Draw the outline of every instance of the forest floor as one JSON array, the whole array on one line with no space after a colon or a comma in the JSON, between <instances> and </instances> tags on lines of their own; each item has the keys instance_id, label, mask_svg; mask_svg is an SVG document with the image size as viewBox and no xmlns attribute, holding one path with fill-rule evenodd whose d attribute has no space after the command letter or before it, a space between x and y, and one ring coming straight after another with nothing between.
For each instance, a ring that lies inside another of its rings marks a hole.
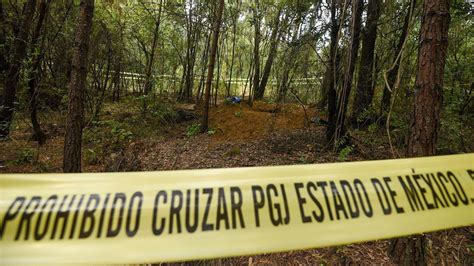
<instances>
[{"instance_id":1,"label":"forest floor","mask_svg":"<svg viewBox=\"0 0 474 266\"><path fill-rule=\"evenodd\" d=\"M314 116L325 117L316 113L315 108L293 104L280 105L257 102L251 107L246 104L234 105L221 104L217 107L211 109L209 134L197 134L199 119L184 119L179 123L169 123L166 112L161 109L148 112L146 116L137 108L130 105L128 109L123 104L107 103L98 121L87 123L83 138L83 172L138 171L237 167L273 165L282 165L384 159L392 157L392 152L382 130L356 131L350 133L354 136L353 146L335 154L325 140L325 128L308 122ZM26 115L19 113L12 128L11 140L0 143L0 172L18 173L33 172L61 172L64 134L64 112L50 112L42 118L44 129L49 138L47 144L40 147L30 139L31 131ZM374 241L366 243L327 248L255 256L193 262L199 264L225 265L236 264L248 265L355 264L392 264L387 254L389 247L389 241ZM474 227L468 227L427 234L430 264L453 265L474 265Z\"/></svg>"}]
</instances>

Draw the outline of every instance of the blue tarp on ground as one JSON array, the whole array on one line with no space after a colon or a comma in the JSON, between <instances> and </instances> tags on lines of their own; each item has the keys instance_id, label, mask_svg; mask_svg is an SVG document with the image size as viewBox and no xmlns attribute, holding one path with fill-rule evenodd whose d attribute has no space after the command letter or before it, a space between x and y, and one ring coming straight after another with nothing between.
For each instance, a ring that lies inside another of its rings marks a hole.
<instances>
[{"instance_id":1,"label":"blue tarp on ground","mask_svg":"<svg viewBox=\"0 0 474 266\"><path fill-rule=\"evenodd\" d=\"M228 97L227 99L229 103L233 103L237 104L241 102L241 97L235 96L230 96L232 97Z\"/></svg>"}]
</instances>

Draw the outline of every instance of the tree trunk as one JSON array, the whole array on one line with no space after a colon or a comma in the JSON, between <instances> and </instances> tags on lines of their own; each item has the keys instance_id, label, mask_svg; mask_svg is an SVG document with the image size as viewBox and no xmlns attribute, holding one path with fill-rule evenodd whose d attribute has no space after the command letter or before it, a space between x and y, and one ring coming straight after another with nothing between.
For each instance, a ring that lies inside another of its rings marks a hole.
<instances>
[{"instance_id":1,"label":"tree trunk","mask_svg":"<svg viewBox=\"0 0 474 266\"><path fill-rule=\"evenodd\" d=\"M409 9L405 17L401 35L400 36L394 56L395 56L392 66L387 75L387 82L392 89L393 89L399 69L400 64L401 60L401 56L398 56L401 52L403 48L405 41L408 36L408 32L410 21L416 5L417 0L411 0L410 3ZM391 93L386 84L384 88L381 105L380 116L385 120L385 113L389 110L391 99ZM380 121L384 123L385 121Z\"/></svg>"},{"instance_id":2,"label":"tree trunk","mask_svg":"<svg viewBox=\"0 0 474 266\"><path fill-rule=\"evenodd\" d=\"M8 62L7 58L8 50L7 44L6 29L6 24L5 15L3 7L3 1L0 1L0 73L2 73L8 69Z\"/></svg>"},{"instance_id":3,"label":"tree trunk","mask_svg":"<svg viewBox=\"0 0 474 266\"><path fill-rule=\"evenodd\" d=\"M448 32L450 19L449 6L449 0L434 0L423 2L423 14L420 32L420 44L418 56L418 60L417 75L415 83L415 92L411 122L407 143L406 157L430 156L436 153L435 149L437 141L440 122L440 115L443 98L444 71L448 45ZM398 264L409 265L417 264L418 265L426 265L426 244L423 235L413 237L396 239L392 241L390 253L394 262Z\"/></svg>"},{"instance_id":4,"label":"tree trunk","mask_svg":"<svg viewBox=\"0 0 474 266\"><path fill-rule=\"evenodd\" d=\"M211 34L209 34L206 43L206 47L202 55L202 65L200 79L198 90L196 94L196 103L200 103L202 99L202 94L204 83L204 77L206 69L206 60L208 56L210 45L211 37L210 39Z\"/></svg>"},{"instance_id":5,"label":"tree trunk","mask_svg":"<svg viewBox=\"0 0 474 266\"><path fill-rule=\"evenodd\" d=\"M11 60L9 68L5 78L3 101L0 107L0 139L8 138L14 110L14 105L20 77L20 73L23 61L25 59L26 55L27 44L35 11L36 4L36 0L28 0L24 5L20 23L20 27L18 32L16 35L11 48Z\"/></svg>"},{"instance_id":6,"label":"tree trunk","mask_svg":"<svg viewBox=\"0 0 474 266\"><path fill-rule=\"evenodd\" d=\"M184 88L184 96L181 98L187 102L192 102L193 95L194 79L194 71L196 58L196 54L197 46L199 42L198 38L200 34L199 30L194 28L193 32L190 34L188 43L186 64L187 62L186 73Z\"/></svg>"},{"instance_id":7,"label":"tree trunk","mask_svg":"<svg viewBox=\"0 0 474 266\"><path fill-rule=\"evenodd\" d=\"M288 63L288 60L284 60L286 61L285 64L283 71L282 78L280 82L280 86L278 88L278 93L277 102L284 102L287 92L289 84L289 79L291 68L287 63Z\"/></svg>"},{"instance_id":8,"label":"tree trunk","mask_svg":"<svg viewBox=\"0 0 474 266\"><path fill-rule=\"evenodd\" d=\"M232 44L231 61L228 82L227 86L226 97L229 97L230 95L231 86L233 71L234 62L235 54L236 37L238 12L236 12L236 13L233 17L232 33L233 35L232 40Z\"/></svg>"},{"instance_id":9,"label":"tree trunk","mask_svg":"<svg viewBox=\"0 0 474 266\"><path fill-rule=\"evenodd\" d=\"M330 81L333 77L329 76L332 74L329 71L329 67L328 67L325 72L321 83L320 92L320 97L317 104L318 109L324 109L325 106L327 106L328 93L330 82ZM330 64L331 64L331 62L327 62Z\"/></svg>"},{"instance_id":10,"label":"tree trunk","mask_svg":"<svg viewBox=\"0 0 474 266\"><path fill-rule=\"evenodd\" d=\"M344 82L343 86L338 103L337 112L337 117L335 130L334 137L334 142L335 146L345 145L343 143L339 143L341 138L345 135L345 121L348 103L352 86L353 74L355 69L355 65L358 57L358 53L360 42L360 33L362 14L363 10L364 2L363 0L358 0L353 2L353 10L352 14L353 18L351 33L351 49L348 60L347 69L345 73Z\"/></svg>"},{"instance_id":11,"label":"tree trunk","mask_svg":"<svg viewBox=\"0 0 474 266\"><path fill-rule=\"evenodd\" d=\"M245 83L244 88L242 94L242 99L245 99L246 89L247 91L247 86L251 87L252 78L253 72L253 61L251 60L250 59L248 73L246 79L245 78ZM250 95L251 95L249 91L249 102L250 100ZM250 87L249 90L250 92Z\"/></svg>"},{"instance_id":12,"label":"tree trunk","mask_svg":"<svg viewBox=\"0 0 474 266\"><path fill-rule=\"evenodd\" d=\"M438 138L440 112L442 106L443 94L444 72L448 43L448 31L450 19L449 8L449 0L434 0L432 1L425 1L423 5L423 17L420 38L420 45L418 58L417 77L415 83L415 93L413 107L412 119L407 146L407 156L411 157L416 156L426 156L435 154L435 146Z\"/></svg>"},{"instance_id":13,"label":"tree trunk","mask_svg":"<svg viewBox=\"0 0 474 266\"><path fill-rule=\"evenodd\" d=\"M181 93L178 99L180 101L192 102L193 98L194 78L194 73L196 57L197 47L198 46L201 33L201 27L199 23L195 23L193 19L195 15L195 9L193 6L194 1L189 1L190 8L185 10L186 36L186 55L185 60L186 68L185 66L186 71L183 72L183 84L184 88L182 88Z\"/></svg>"},{"instance_id":14,"label":"tree trunk","mask_svg":"<svg viewBox=\"0 0 474 266\"><path fill-rule=\"evenodd\" d=\"M217 107L218 94L220 78L221 70L221 63L222 56L221 56L224 52L222 48L225 42L221 42L221 46L219 47L218 45L217 58L217 73L215 85L214 96L214 107Z\"/></svg>"},{"instance_id":15,"label":"tree trunk","mask_svg":"<svg viewBox=\"0 0 474 266\"><path fill-rule=\"evenodd\" d=\"M279 26L280 22L281 8L277 13L272 31L270 39L270 48L269 52L263 71L261 80L259 85L257 89L255 89L255 95L254 99L259 100L263 98L268 80L270 74L274 59L276 55L279 41Z\"/></svg>"},{"instance_id":16,"label":"tree trunk","mask_svg":"<svg viewBox=\"0 0 474 266\"><path fill-rule=\"evenodd\" d=\"M327 92L328 114L328 125L326 131L326 139L330 142L333 138L334 134L336 125L337 105L337 93L336 89L337 83L336 75L337 75L336 71L339 64L338 51L338 41L339 21L336 15L337 11L337 0L331 0L331 36L330 49L328 73L330 80Z\"/></svg>"},{"instance_id":17,"label":"tree trunk","mask_svg":"<svg viewBox=\"0 0 474 266\"><path fill-rule=\"evenodd\" d=\"M210 99L210 93L214 70L215 61L217 49L219 35L219 31L221 23L222 15L224 7L224 0L219 0L218 6L215 15L213 29L212 43L211 43L209 59L208 70L206 82L205 92L204 109L202 121L200 130L202 134L208 130L209 111Z\"/></svg>"},{"instance_id":18,"label":"tree trunk","mask_svg":"<svg viewBox=\"0 0 474 266\"><path fill-rule=\"evenodd\" d=\"M253 11L254 13L254 30L255 28L254 45L253 57L254 63L254 71L253 84L252 89L253 87L253 91L252 95L249 95L249 103L252 104L253 100L255 97L259 87L260 75L260 53L259 55L260 47L260 23L259 4L259 0L255 0L255 7Z\"/></svg>"},{"instance_id":19,"label":"tree trunk","mask_svg":"<svg viewBox=\"0 0 474 266\"><path fill-rule=\"evenodd\" d=\"M375 46L377 35L377 26L380 13L381 0L369 0L368 4L367 19L366 26L363 32L362 39L362 43L361 58L358 77L357 87L353 107L353 112L351 116L352 122L353 125L357 125L359 117L369 108L373 98L374 90L373 82L375 78L373 74Z\"/></svg>"},{"instance_id":20,"label":"tree trunk","mask_svg":"<svg viewBox=\"0 0 474 266\"><path fill-rule=\"evenodd\" d=\"M31 45L31 53L33 56L31 69L29 74L28 83L28 89L30 101L29 103L30 115L31 120L33 129L32 139L36 141L41 145L45 144L46 137L42 130L38 121L37 112L37 104L38 92L37 88L39 76L39 74L41 67L41 61L43 57L44 39L42 40L42 44L38 48L38 42L40 37L44 22L49 10L50 0L41 0L39 7L39 14L37 23L35 29L33 33Z\"/></svg>"},{"instance_id":21,"label":"tree trunk","mask_svg":"<svg viewBox=\"0 0 474 266\"><path fill-rule=\"evenodd\" d=\"M72 70L69 88L69 94L68 111L66 121L66 132L64 145L63 168L63 172L81 172L81 154L82 132L84 121L84 98L87 74L87 64L90 36L92 28L92 23L94 7L94 0L81 0L80 3L75 39L75 44L72 62Z\"/></svg>"},{"instance_id":22,"label":"tree trunk","mask_svg":"<svg viewBox=\"0 0 474 266\"><path fill-rule=\"evenodd\" d=\"M159 4L159 8L157 17L155 22L155 26L153 34L153 38L151 50L150 54L149 59L146 66L145 77L144 94L147 95L151 91L152 87L152 72L156 51L156 47L158 42L160 23L161 25L161 19L163 0L161 0Z\"/></svg>"},{"instance_id":23,"label":"tree trunk","mask_svg":"<svg viewBox=\"0 0 474 266\"><path fill-rule=\"evenodd\" d=\"M277 102L281 102L285 100L286 95L291 83L290 72L293 70L294 66L295 59L300 48L300 44L298 43L299 31L301 25L301 21L299 18L295 24L294 23L293 35L287 37L292 40L290 40L290 44L287 50L288 50L284 57L283 63L282 78L278 87L278 93Z\"/></svg>"}]
</instances>

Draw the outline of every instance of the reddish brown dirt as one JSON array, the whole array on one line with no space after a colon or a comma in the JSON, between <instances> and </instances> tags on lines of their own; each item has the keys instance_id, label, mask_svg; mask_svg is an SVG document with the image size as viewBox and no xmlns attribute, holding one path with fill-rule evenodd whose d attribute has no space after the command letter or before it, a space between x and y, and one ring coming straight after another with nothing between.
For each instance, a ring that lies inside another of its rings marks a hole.
<instances>
[{"instance_id":1,"label":"reddish brown dirt","mask_svg":"<svg viewBox=\"0 0 474 266\"><path fill-rule=\"evenodd\" d=\"M256 101L252 107L245 103L228 105L224 104L212 109L210 113L210 127L216 133L212 138L213 141L228 141L239 142L247 140L251 140L267 138L272 132L282 130L288 130L288 131L305 128L309 126L309 119L316 114L313 107L310 111L306 106L306 116L304 108L301 105L291 104L282 105L272 104Z\"/></svg>"}]
</instances>

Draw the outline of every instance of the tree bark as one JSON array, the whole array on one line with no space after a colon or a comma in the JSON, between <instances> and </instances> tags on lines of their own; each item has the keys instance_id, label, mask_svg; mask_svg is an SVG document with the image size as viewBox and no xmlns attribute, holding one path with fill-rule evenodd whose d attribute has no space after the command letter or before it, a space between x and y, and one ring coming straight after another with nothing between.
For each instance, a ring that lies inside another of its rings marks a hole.
<instances>
[{"instance_id":1,"label":"tree bark","mask_svg":"<svg viewBox=\"0 0 474 266\"><path fill-rule=\"evenodd\" d=\"M255 89L255 94L254 99L259 100L263 98L272 67L274 59L276 55L279 41L279 31L280 27L279 26L280 22L281 8L277 13L274 23L270 39L270 48L269 52L263 71L260 83L257 89Z\"/></svg>"},{"instance_id":2,"label":"tree bark","mask_svg":"<svg viewBox=\"0 0 474 266\"><path fill-rule=\"evenodd\" d=\"M373 74L374 61L375 47L377 35L377 26L380 13L381 0L369 0L368 4L367 19L366 26L362 35L362 41L361 58L358 77L357 87L353 107L353 112L351 116L352 122L353 125L357 125L360 117L370 106L374 93L374 80L375 78Z\"/></svg>"},{"instance_id":3,"label":"tree bark","mask_svg":"<svg viewBox=\"0 0 474 266\"><path fill-rule=\"evenodd\" d=\"M420 35L420 44L418 56L417 76L415 83L415 92L411 122L407 143L406 157L430 156L436 153L435 149L437 141L440 123L440 115L443 98L444 72L448 45L448 33L450 20L449 5L450 0L434 0L423 2L423 14ZM392 241L390 254L393 260L397 264L410 265L424 265L427 263L426 256L426 244L423 235L413 237L396 239Z\"/></svg>"},{"instance_id":4,"label":"tree bark","mask_svg":"<svg viewBox=\"0 0 474 266\"><path fill-rule=\"evenodd\" d=\"M217 74L215 83L214 94L214 107L217 107L218 93L220 80L221 70L221 66L222 54L224 54L224 49L222 49L225 43L225 36L224 34L224 38L220 38L222 39L220 46L220 48L218 44L217 58Z\"/></svg>"},{"instance_id":5,"label":"tree bark","mask_svg":"<svg viewBox=\"0 0 474 266\"><path fill-rule=\"evenodd\" d=\"M195 12L199 12L199 10L196 11L194 5L194 1L189 1L190 8L185 10L186 34L186 43L185 70L183 73L183 84L184 88L181 89L181 92L178 98L179 101L185 101L189 103L193 101L194 75L195 71L195 65L197 49L201 33L201 26L192 19L195 17Z\"/></svg>"},{"instance_id":6,"label":"tree bark","mask_svg":"<svg viewBox=\"0 0 474 266\"><path fill-rule=\"evenodd\" d=\"M278 93L277 102L282 102L285 98L289 87L291 83L290 73L294 67L295 59L298 52L300 48L300 44L298 43L299 31L301 23L301 20L299 20L295 23L293 31L293 35L287 37L291 38L289 48L288 46L288 51L285 55L285 59L283 60L283 64L282 77L278 89Z\"/></svg>"},{"instance_id":7,"label":"tree bark","mask_svg":"<svg viewBox=\"0 0 474 266\"><path fill-rule=\"evenodd\" d=\"M324 109L325 106L327 106L328 94L329 85L330 81L333 77L330 76L329 67L327 67L322 80L320 90L320 97L317 104L318 109ZM329 64L331 63L330 61Z\"/></svg>"},{"instance_id":8,"label":"tree bark","mask_svg":"<svg viewBox=\"0 0 474 266\"><path fill-rule=\"evenodd\" d=\"M84 121L84 98L87 74L87 67L89 44L90 36L92 29L92 23L94 7L94 0L81 0L80 4L75 37L75 44L72 62L72 70L69 88L69 94L68 111L66 121L66 132L64 146L63 167L63 171L67 173L72 172L81 172L81 158L82 132Z\"/></svg>"},{"instance_id":9,"label":"tree bark","mask_svg":"<svg viewBox=\"0 0 474 266\"><path fill-rule=\"evenodd\" d=\"M11 60L9 68L5 78L3 101L0 107L0 139L8 138L10 131L10 127L14 111L14 104L18 87L23 60L25 59L28 40L29 38L32 22L36 6L36 0L28 0L24 5L21 17L20 26L19 30L14 39L11 49Z\"/></svg>"},{"instance_id":10,"label":"tree bark","mask_svg":"<svg viewBox=\"0 0 474 266\"><path fill-rule=\"evenodd\" d=\"M348 103L352 86L353 74L355 69L355 65L358 57L358 52L360 44L360 33L362 14L363 10L364 2L363 0L358 0L353 2L353 20L351 32L351 49L348 60L347 69L345 73L344 82L343 86L338 103L337 112L337 117L335 131L334 135L334 139L335 146L340 146L339 142L341 138L345 135L346 131L345 126L345 121Z\"/></svg>"},{"instance_id":11,"label":"tree bark","mask_svg":"<svg viewBox=\"0 0 474 266\"><path fill-rule=\"evenodd\" d=\"M240 1L237 1L236 5L237 5L235 12L232 17L232 33L233 35L232 40L232 44L231 61L228 82L227 86L226 97L230 96L231 85L233 73L233 69L235 56L235 49L237 33L237 21L239 14L240 9L239 4L240 6Z\"/></svg>"},{"instance_id":12,"label":"tree bark","mask_svg":"<svg viewBox=\"0 0 474 266\"><path fill-rule=\"evenodd\" d=\"M340 25L338 19L336 15L337 11L337 0L331 0L331 37L330 48L329 63L327 71L329 72L328 75L330 79L327 92L328 116L328 125L326 131L326 137L327 141L331 141L333 138L336 126L337 104L337 93L336 88L337 84L336 73L337 66L339 65L338 50L338 33Z\"/></svg>"},{"instance_id":13,"label":"tree bark","mask_svg":"<svg viewBox=\"0 0 474 266\"><path fill-rule=\"evenodd\" d=\"M8 69L8 62L7 57L8 51L6 33L6 25L5 15L3 7L3 1L0 1L0 73L2 73Z\"/></svg>"},{"instance_id":14,"label":"tree bark","mask_svg":"<svg viewBox=\"0 0 474 266\"><path fill-rule=\"evenodd\" d=\"M149 93L152 89L152 72L156 51L156 47L158 42L160 23L161 25L161 19L163 0L161 0L159 4L159 8L157 16L155 22L155 26L153 34L153 38L152 45L149 58L148 59L146 67L145 76L144 95L148 95Z\"/></svg>"},{"instance_id":15,"label":"tree bark","mask_svg":"<svg viewBox=\"0 0 474 266\"><path fill-rule=\"evenodd\" d=\"M206 73L206 60L208 57L208 55L210 47L211 38L211 34L208 34L208 37L206 41L206 46L205 50L204 50L201 58L202 62L201 72L199 84L197 93L196 94L196 103L200 103L202 99L203 90L204 82L204 77Z\"/></svg>"},{"instance_id":16,"label":"tree bark","mask_svg":"<svg viewBox=\"0 0 474 266\"><path fill-rule=\"evenodd\" d=\"M431 1L425 1L423 5L423 17L420 38L420 45L418 58L417 77L415 83L415 92L410 133L408 138L407 153L408 157L434 155L440 125L439 121L443 98L444 71L448 45L448 32L450 19L449 8L449 0L436 0Z\"/></svg>"},{"instance_id":17,"label":"tree bark","mask_svg":"<svg viewBox=\"0 0 474 266\"><path fill-rule=\"evenodd\" d=\"M260 41L261 37L260 28L260 21L259 4L259 0L255 0L255 7L253 11L254 15L254 28L255 32L254 39L254 49L253 53L254 67L253 86L253 91L252 95L249 96L249 101L250 105L252 103L254 98L256 97L260 82Z\"/></svg>"},{"instance_id":18,"label":"tree bark","mask_svg":"<svg viewBox=\"0 0 474 266\"><path fill-rule=\"evenodd\" d=\"M32 139L36 141L41 145L45 144L46 137L42 130L40 125L38 121L37 112L37 106L38 92L37 88L39 76L39 73L41 69L41 61L43 57L44 40L43 38L42 43L39 47L38 44L43 26L45 20L49 10L50 0L41 0L39 6L39 14L37 22L35 29L33 33L31 45L31 53L33 56L31 69L29 74L28 83L28 89L30 100L29 105L30 113L30 117L32 125L33 130Z\"/></svg>"},{"instance_id":19,"label":"tree bark","mask_svg":"<svg viewBox=\"0 0 474 266\"><path fill-rule=\"evenodd\" d=\"M205 93L204 108L203 116L200 130L202 134L208 130L209 111L210 99L210 92L213 78L215 62L216 55L219 35L219 31L221 23L222 15L224 7L224 0L219 0L217 9L215 15L213 29L212 43L211 43L209 59L208 70L206 81Z\"/></svg>"}]
</instances>

